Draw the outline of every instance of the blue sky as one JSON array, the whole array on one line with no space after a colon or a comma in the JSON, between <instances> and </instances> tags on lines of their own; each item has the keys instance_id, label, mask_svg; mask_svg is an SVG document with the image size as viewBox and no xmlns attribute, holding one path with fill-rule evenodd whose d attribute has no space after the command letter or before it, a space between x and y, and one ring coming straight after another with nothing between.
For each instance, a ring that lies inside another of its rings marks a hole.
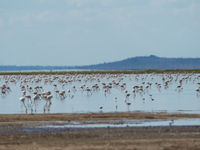
<instances>
[{"instance_id":1,"label":"blue sky","mask_svg":"<svg viewBox=\"0 0 200 150\"><path fill-rule=\"evenodd\" d=\"M114 61L137 56L147 56L151 54L163 57L200 57L200 0L0 0L0 65L78 65L93 64Z\"/></svg>"}]
</instances>

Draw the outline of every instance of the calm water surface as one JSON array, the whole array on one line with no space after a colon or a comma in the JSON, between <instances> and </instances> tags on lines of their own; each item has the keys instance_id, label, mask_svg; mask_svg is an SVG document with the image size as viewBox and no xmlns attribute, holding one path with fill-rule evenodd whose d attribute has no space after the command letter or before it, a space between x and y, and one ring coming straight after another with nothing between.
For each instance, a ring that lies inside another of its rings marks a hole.
<instances>
[{"instance_id":1,"label":"calm water surface","mask_svg":"<svg viewBox=\"0 0 200 150\"><path fill-rule=\"evenodd\" d=\"M51 129L56 128L105 128L109 127L113 128L134 127L149 127L149 126L153 127L172 126L198 126L200 123L200 119L198 118L192 118L190 119L185 119L167 120L122 120L118 120L100 121L96 121L72 122L54 122L54 124L52 125L50 125L36 126L36 128L47 128Z\"/></svg>"},{"instance_id":2,"label":"calm water surface","mask_svg":"<svg viewBox=\"0 0 200 150\"><path fill-rule=\"evenodd\" d=\"M31 75L27 76L17 75L0 76L1 95L0 96L0 114L13 114L36 113L74 113L103 112L127 112L131 111L152 112L165 112L188 113L200 113L200 93L198 89L200 89L200 74L133 74L129 75L125 74L116 75L102 74L104 75L97 74L95 75ZM52 98L45 97L44 93L48 93L49 90L50 92L48 96L52 96ZM39 95L38 99L34 100L34 96L38 94ZM19 99L25 97L24 101ZM31 96L30 99L25 96Z\"/></svg>"}]
</instances>

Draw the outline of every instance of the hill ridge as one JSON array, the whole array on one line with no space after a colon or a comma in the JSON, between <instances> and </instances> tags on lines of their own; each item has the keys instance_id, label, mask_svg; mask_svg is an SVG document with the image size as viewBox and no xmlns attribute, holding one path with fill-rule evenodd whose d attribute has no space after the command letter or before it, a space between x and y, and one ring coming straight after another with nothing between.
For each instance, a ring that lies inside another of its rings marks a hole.
<instances>
[{"instance_id":1,"label":"hill ridge","mask_svg":"<svg viewBox=\"0 0 200 150\"><path fill-rule=\"evenodd\" d=\"M190 69L188 70L196 69L200 69L200 58L177 58L159 57L155 55L151 55L147 56L140 56L132 57L121 60L116 61L90 65L74 66L26 66L22 66L8 65L0 66L0 71L11 71L30 70L62 70L73 69L92 70L171 70Z\"/></svg>"}]
</instances>

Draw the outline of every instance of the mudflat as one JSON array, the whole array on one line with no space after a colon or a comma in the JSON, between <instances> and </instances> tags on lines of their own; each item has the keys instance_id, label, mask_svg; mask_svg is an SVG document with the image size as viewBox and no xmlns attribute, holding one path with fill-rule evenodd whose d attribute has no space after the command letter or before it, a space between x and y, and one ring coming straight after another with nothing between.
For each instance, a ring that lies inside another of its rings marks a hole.
<instances>
[{"instance_id":1,"label":"mudflat","mask_svg":"<svg viewBox=\"0 0 200 150\"><path fill-rule=\"evenodd\" d=\"M45 114L23 115L0 115L0 149L13 150L13 149L20 150L35 150L40 149L44 150L48 149L52 150L71 149L115 149L119 150L123 149L159 149L163 150L172 149L199 149L200 145L200 126L176 126L154 127L137 127L115 128L79 128L75 129L71 128L65 128L61 130L46 130L45 132L41 129L37 132L19 132L18 133L19 129L23 131L27 126L37 126L37 125L45 122L62 121L87 121L91 120L95 121L102 120L123 120L146 119L167 119L190 118L199 118L200 115L196 114L177 114L155 113L99 113L93 114Z\"/></svg>"},{"instance_id":2,"label":"mudflat","mask_svg":"<svg viewBox=\"0 0 200 150\"><path fill-rule=\"evenodd\" d=\"M132 120L136 119L138 120L143 119L141 120L148 119L171 119L190 118L200 118L200 114L192 114L166 113L162 112L158 113L150 113L132 112L123 112L119 113L90 113L70 114L0 114L0 123L5 122L10 122L29 121L77 121L104 120Z\"/></svg>"}]
</instances>

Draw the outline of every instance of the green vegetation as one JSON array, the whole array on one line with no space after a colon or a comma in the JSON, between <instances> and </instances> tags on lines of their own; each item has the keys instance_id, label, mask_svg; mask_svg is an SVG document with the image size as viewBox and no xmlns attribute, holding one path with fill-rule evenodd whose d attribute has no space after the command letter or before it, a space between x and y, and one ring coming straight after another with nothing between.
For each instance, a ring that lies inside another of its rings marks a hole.
<instances>
[{"instance_id":1,"label":"green vegetation","mask_svg":"<svg viewBox=\"0 0 200 150\"><path fill-rule=\"evenodd\" d=\"M129 70L113 71L82 71L49 71L33 72L0 72L0 75L57 75L74 74L148 74L153 73L157 74L164 73L200 73L200 69L197 69L193 70Z\"/></svg>"}]
</instances>

